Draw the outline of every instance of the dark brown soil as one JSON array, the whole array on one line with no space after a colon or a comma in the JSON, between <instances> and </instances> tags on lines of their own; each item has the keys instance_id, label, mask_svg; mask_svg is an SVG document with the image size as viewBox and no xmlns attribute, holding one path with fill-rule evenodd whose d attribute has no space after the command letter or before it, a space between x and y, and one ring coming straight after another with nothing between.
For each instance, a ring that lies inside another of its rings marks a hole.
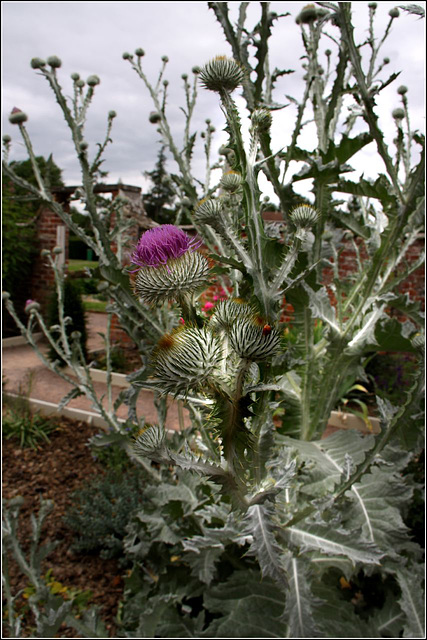
<instances>
[{"instance_id":1,"label":"dark brown soil","mask_svg":"<svg viewBox=\"0 0 427 640\"><path fill-rule=\"evenodd\" d=\"M105 473L105 469L94 461L87 443L89 438L100 430L83 423L60 418L58 422L59 429L51 434L49 443L44 444L37 450L27 448L21 449L13 439L3 440L3 501L22 495L25 501L21 510L19 533L21 543L28 551L31 532L30 514L39 512L40 497L54 501L54 509L45 521L41 542L60 540L59 544L44 561L43 572L51 569L56 580L70 589L90 590L93 595L88 605L102 606L100 614L106 625L110 637L115 637L115 618L123 588L122 571L115 560L106 560L96 556L72 554L69 549L74 533L65 527L62 518L71 503L70 496L92 476ZM10 559L12 594L28 586L28 579L20 573L18 566ZM61 630L60 636L79 637L74 630L65 628Z\"/></svg>"}]
</instances>

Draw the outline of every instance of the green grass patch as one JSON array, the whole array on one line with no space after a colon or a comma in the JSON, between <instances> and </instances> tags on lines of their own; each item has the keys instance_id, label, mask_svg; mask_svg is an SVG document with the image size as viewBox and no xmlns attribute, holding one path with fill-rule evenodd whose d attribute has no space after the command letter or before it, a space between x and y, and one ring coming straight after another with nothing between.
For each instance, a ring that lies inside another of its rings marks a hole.
<instances>
[{"instance_id":1,"label":"green grass patch","mask_svg":"<svg viewBox=\"0 0 427 640\"><path fill-rule=\"evenodd\" d=\"M83 302L84 310L88 312L106 312L107 301L84 300Z\"/></svg>"},{"instance_id":2,"label":"green grass patch","mask_svg":"<svg viewBox=\"0 0 427 640\"><path fill-rule=\"evenodd\" d=\"M68 271L71 272L75 272L84 270L86 267L89 268L95 268L99 265L97 261L82 260L77 260L73 259L75 260L69 260L68 265Z\"/></svg>"}]
</instances>

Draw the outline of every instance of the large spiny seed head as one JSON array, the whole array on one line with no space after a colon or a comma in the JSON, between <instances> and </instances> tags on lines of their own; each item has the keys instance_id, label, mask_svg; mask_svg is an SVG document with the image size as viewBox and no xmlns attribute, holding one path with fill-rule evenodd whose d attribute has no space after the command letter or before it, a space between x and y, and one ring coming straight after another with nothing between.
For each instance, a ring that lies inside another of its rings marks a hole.
<instances>
[{"instance_id":1,"label":"large spiny seed head","mask_svg":"<svg viewBox=\"0 0 427 640\"><path fill-rule=\"evenodd\" d=\"M296 227L301 228L309 228L313 226L317 221L319 217L319 214L317 210L309 205L303 204L293 209L290 214L292 221Z\"/></svg>"},{"instance_id":2,"label":"large spiny seed head","mask_svg":"<svg viewBox=\"0 0 427 640\"><path fill-rule=\"evenodd\" d=\"M177 258L171 258L166 264L155 267L147 267L139 270L136 276L134 284L134 291L142 300L148 303L159 303L175 299L181 294L196 292L207 284L209 276L209 262L201 253L187 253Z\"/></svg>"},{"instance_id":3,"label":"large spiny seed head","mask_svg":"<svg viewBox=\"0 0 427 640\"><path fill-rule=\"evenodd\" d=\"M255 315L251 318L241 320L237 320L233 325L229 334L231 347L241 357L249 360L260 361L268 359L276 353L280 345L280 337L278 331L265 322L260 316Z\"/></svg>"},{"instance_id":4,"label":"large spiny seed head","mask_svg":"<svg viewBox=\"0 0 427 640\"><path fill-rule=\"evenodd\" d=\"M165 431L163 427L159 425L152 425L147 423L145 426L140 429L136 435L132 448L136 455L144 457L150 456L161 451L164 447Z\"/></svg>"},{"instance_id":5,"label":"large spiny seed head","mask_svg":"<svg viewBox=\"0 0 427 640\"><path fill-rule=\"evenodd\" d=\"M221 344L216 336L206 328L189 327L191 328L183 328L165 336L160 340L153 356L154 372L156 378L163 393L170 393L176 395L181 393L186 394L191 389L197 389L203 386L216 371L223 357Z\"/></svg>"},{"instance_id":6,"label":"large spiny seed head","mask_svg":"<svg viewBox=\"0 0 427 640\"><path fill-rule=\"evenodd\" d=\"M199 202L195 209L193 218L196 223L209 224L215 223L221 215L222 206L220 201L210 198L206 198Z\"/></svg>"},{"instance_id":7,"label":"large spiny seed head","mask_svg":"<svg viewBox=\"0 0 427 640\"><path fill-rule=\"evenodd\" d=\"M222 177L220 181L220 187L225 191L231 193L235 193L241 191L243 182L243 179L240 173L233 171L227 171Z\"/></svg>"},{"instance_id":8,"label":"large spiny seed head","mask_svg":"<svg viewBox=\"0 0 427 640\"><path fill-rule=\"evenodd\" d=\"M202 68L199 75L202 85L209 90L219 92L225 91L230 92L234 91L242 82L244 78L244 70L238 62L225 56L217 56Z\"/></svg>"},{"instance_id":9,"label":"large spiny seed head","mask_svg":"<svg viewBox=\"0 0 427 640\"><path fill-rule=\"evenodd\" d=\"M210 320L210 326L214 329L218 329L224 331L229 332L233 326L237 321L244 321L248 320L254 316L254 309L249 305L238 299L226 300L221 301L217 304L214 312Z\"/></svg>"}]
</instances>

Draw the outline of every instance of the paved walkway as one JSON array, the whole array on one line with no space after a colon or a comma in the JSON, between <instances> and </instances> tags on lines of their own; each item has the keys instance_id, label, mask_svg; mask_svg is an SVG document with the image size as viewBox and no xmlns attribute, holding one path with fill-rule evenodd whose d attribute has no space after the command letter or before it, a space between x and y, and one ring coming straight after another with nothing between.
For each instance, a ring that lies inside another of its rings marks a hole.
<instances>
[{"instance_id":1,"label":"paved walkway","mask_svg":"<svg viewBox=\"0 0 427 640\"><path fill-rule=\"evenodd\" d=\"M30 345L3 348L2 355L3 390L57 404L73 387L55 373L45 367ZM88 350L93 351L101 348L105 345L102 338L97 332L106 332L107 315L98 313L88 313ZM157 411L154 404L152 391L142 390L139 395L137 405L137 413L139 417L144 416L147 422L158 422ZM179 424L177 403L169 400L169 408L166 423L167 428L177 429ZM86 395L70 400L69 407L93 412L95 410ZM106 385L102 383L94 383L94 387L99 398L106 393ZM118 417L127 418L127 407L123 404L118 410ZM190 425L189 413L184 409L184 420L186 425ZM113 401L116 399L121 389L113 386ZM42 352L46 352L49 348L44 344L40 346ZM103 405L107 407L107 401L105 396Z\"/></svg>"}]
</instances>

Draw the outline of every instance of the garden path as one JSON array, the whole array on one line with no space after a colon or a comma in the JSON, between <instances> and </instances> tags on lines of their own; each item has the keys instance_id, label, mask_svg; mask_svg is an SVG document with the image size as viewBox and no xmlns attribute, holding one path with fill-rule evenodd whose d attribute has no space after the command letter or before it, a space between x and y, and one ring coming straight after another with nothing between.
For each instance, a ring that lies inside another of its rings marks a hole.
<instances>
[{"instance_id":1,"label":"garden path","mask_svg":"<svg viewBox=\"0 0 427 640\"><path fill-rule=\"evenodd\" d=\"M31 346L24 345L3 348L2 356L3 390L56 404L71 390L72 386L43 365ZM107 320L106 314L98 313L88 313L88 350L92 351L102 348L104 344L102 339L98 332L106 332ZM146 422L157 422L157 412L154 404L152 392L143 390L139 394L137 405L138 416L145 416ZM177 429L179 424L177 403L170 400L169 408L166 423L166 427L170 429ZM69 407L94 412L93 408L90 400L83 395L70 401ZM99 397L106 393L106 384L95 382L94 387ZM118 417L127 418L127 407L123 404L118 410ZM189 426L190 422L188 412L184 409L184 423ZM113 387L113 402L117 397L120 391L119 387ZM49 346L41 344L41 352L47 352ZM105 407L107 402L105 397L104 401Z\"/></svg>"}]
</instances>

